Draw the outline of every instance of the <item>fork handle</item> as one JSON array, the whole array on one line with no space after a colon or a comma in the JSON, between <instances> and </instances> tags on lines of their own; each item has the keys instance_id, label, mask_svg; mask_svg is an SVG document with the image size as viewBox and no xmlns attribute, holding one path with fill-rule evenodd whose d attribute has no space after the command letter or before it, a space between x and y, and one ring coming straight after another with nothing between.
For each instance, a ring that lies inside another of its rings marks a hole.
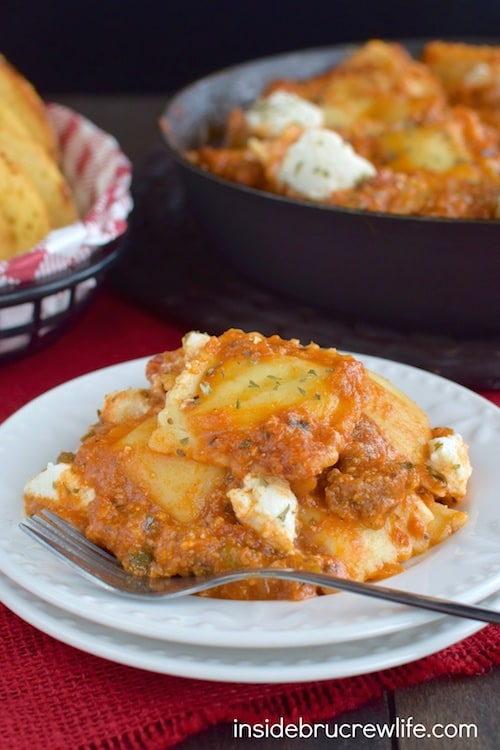
<instances>
[{"instance_id":1,"label":"fork handle","mask_svg":"<svg viewBox=\"0 0 500 750\"><path fill-rule=\"evenodd\" d=\"M500 612L485 608L426 595L409 592L369 583L364 583L320 573L295 571L293 570L268 568L262 569L229 572L221 578L221 583L228 583L250 577L261 578L271 578L291 580L314 584L321 587L350 592L397 603L454 616L481 621L486 623L500 625ZM200 584L200 590L204 587Z\"/></svg>"}]
</instances>

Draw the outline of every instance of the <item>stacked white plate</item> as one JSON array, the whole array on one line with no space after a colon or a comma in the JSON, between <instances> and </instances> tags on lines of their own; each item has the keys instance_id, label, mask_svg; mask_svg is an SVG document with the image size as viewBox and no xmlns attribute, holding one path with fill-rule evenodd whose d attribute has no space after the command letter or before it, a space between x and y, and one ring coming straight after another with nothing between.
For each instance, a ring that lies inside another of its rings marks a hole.
<instances>
[{"instance_id":1,"label":"stacked white plate","mask_svg":"<svg viewBox=\"0 0 500 750\"><path fill-rule=\"evenodd\" d=\"M132 599L107 591L81 576L27 536L17 527L23 516L23 485L63 450L75 450L106 393L126 387L147 385L144 373L146 358L106 368L62 384L25 406L0 426L0 475L3 481L0 508L0 598L12 611L47 634L84 651L121 663L161 673L213 680L243 682L272 682L320 680L362 674L406 663L438 651L478 631L485 623L450 617L342 592L301 602L246 602L209 599L191 596L170 601ZM464 508L469 514L469 522L448 540L410 562L402 573L384 581L384 585L469 603L479 603L495 608L500 607L500 507L498 503L500 480L500 410L486 399L452 382L413 367L362 355L357 355L370 368L385 376L412 397L428 414L433 426L447 425L460 432L467 441L474 470Z\"/></svg>"}]
</instances>

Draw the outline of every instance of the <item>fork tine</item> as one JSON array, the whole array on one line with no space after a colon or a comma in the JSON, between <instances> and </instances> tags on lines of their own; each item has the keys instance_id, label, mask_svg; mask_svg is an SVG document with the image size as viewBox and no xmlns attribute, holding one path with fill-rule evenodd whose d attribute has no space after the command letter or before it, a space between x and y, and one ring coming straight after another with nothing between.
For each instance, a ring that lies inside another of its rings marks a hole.
<instances>
[{"instance_id":1,"label":"fork tine","mask_svg":"<svg viewBox=\"0 0 500 750\"><path fill-rule=\"evenodd\" d=\"M125 571L112 556L89 542L76 531L56 517L51 519L40 514L28 517L18 525L22 530L45 546L84 576L112 591L119 591L131 596L160 596L169 598L201 592L219 585L249 578L272 578L292 580L310 583L325 588L361 594L402 604L410 605L437 612L500 625L500 612L472 605L356 581L339 578L326 574L295 570L274 568L260 569L242 569L201 577L184 578L180 577L160 578L137 577Z\"/></svg>"},{"instance_id":2,"label":"fork tine","mask_svg":"<svg viewBox=\"0 0 500 750\"><path fill-rule=\"evenodd\" d=\"M62 540L72 539L74 543L83 549L88 550L97 555L106 561L121 569L119 561L113 555L97 545L91 542L72 525L54 513L48 510L43 510L33 517L42 521L45 527L45 521L52 526L55 532L60 532Z\"/></svg>"},{"instance_id":3,"label":"fork tine","mask_svg":"<svg viewBox=\"0 0 500 750\"><path fill-rule=\"evenodd\" d=\"M78 572L85 575L95 581L99 581L108 588L124 590L129 576L123 569L116 560L102 550L91 543L85 544L81 543L81 536L77 531L69 537L55 525L40 515L35 515L25 519L20 523L20 527L30 536L35 539L66 562L71 564Z\"/></svg>"}]
</instances>

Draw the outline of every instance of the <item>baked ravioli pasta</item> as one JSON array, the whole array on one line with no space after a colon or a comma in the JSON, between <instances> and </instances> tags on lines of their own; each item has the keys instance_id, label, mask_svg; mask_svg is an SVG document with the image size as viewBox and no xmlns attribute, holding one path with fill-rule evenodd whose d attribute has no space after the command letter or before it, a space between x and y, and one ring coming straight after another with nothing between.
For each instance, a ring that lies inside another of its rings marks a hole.
<instances>
[{"instance_id":1,"label":"baked ravioli pasta","mask_svg":"<svg viewBox=\"0 0 500 750\"><path fill-rule=\"evenodd\" d=\"M421 409L390 382L367 369L358 359L331 348L231 329L217 337L193 331L184 337L181 348L160 354L147 361L147 388L115 391L105 397L97 420L82 439L76 453L64 453L26 484L24 499L27 515L47 508L78 526L88 538L112 552L127 570L136 575L167 576L203 575L243 567L293 567L329 573L361 581L384 578L400 570L403 562L447 538L467 521L467 515L455 507L465 495L471 470L466 443L451 427L432 427ZM239 599L303 599L324 593L316 587L295 582L252 579L223 586L205 595Z\"/></svg>"},{"instance_id":2,"label":"baked ravioli pasta","mask_svg":"<svg viewBox=\"0 0 500 750\"><path fill-rule=\"evenodd\" d=\"M327 205L402 215L473 219L499 219L500 178L500 47L434 42L426 44L419 59L414 59L402 45L371 38L329 70L307 79L284 78L271 81L251 104L231 107L220 138L187 151L184 156L198 167L230 181L275 194Z\"/></svg>"}]
</instances>

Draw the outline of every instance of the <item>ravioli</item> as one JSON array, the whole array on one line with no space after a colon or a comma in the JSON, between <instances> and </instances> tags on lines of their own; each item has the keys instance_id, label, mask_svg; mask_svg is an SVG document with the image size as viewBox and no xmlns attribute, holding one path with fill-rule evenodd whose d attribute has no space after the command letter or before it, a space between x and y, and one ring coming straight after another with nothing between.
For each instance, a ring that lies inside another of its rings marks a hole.
<instances>
[{"instance_id":1,"label":"ravioli","mask_svg":"<svg viewBox=\"0 0 500 750\"><path fill-rule=\"evenodd\" d=\"M427 415L409 397L384 378L366 369L356 357L295 340L232 329L216 337L194 331L186 336L180 349L151 357L146 367L148 387L112 391L99 408L99 420L91 426L74 453L64 453L25 485L24 502L28 515L47 507L78 526L88 538L112 552L127 570L136 575L183 576L222 572L241 567L295 567L360 580L380 579L399 571L403 562L444 541L467 522L467 515L456 507L466 494L471 470L466 443L450 426L431 427ZM327 593L317 587L293 582L252 579L220 587L207 595L238 599L302 599Z\"/></svg>"},{"instance_id":2,"label":"ravioli","mask_svg":"<svg viewBox=\"0 0 500 750\"><path fill-rule=\"evenodd\" d=\"M294 479L313 476L336 461L343 443L359 418L366 393L364 367L352 357L340 354L334 349L321 349L316 345L303 346L296 340L286 341L277 336L266 338L260 334L230 330L218 337L210 337L191 359L166 395L165 405L158 415L158 428L153 434L149 445L156 450L167 453L180 453L199 461L228 467L240 477L250 470Z\"/></svg>"},{"instance_id":3,"label":"ravioli","mask_svg":"<svg viewBox=\"0 0 500 750\"><path fill-rule=\"evenodd\" d=\"M244 108L235 104L228 116L222 143L205 144L184 153L189 161L228 180L279 195L325 204L394 214L462 218L497 219L500 182L500 100L498 78L500 67L500 47L433 42L425 46L421 59L413 59L402 45L373 38L353 51L331 69L304 81L284 77L269 83L255 102Z\"/></svg>"}]
</instances>

